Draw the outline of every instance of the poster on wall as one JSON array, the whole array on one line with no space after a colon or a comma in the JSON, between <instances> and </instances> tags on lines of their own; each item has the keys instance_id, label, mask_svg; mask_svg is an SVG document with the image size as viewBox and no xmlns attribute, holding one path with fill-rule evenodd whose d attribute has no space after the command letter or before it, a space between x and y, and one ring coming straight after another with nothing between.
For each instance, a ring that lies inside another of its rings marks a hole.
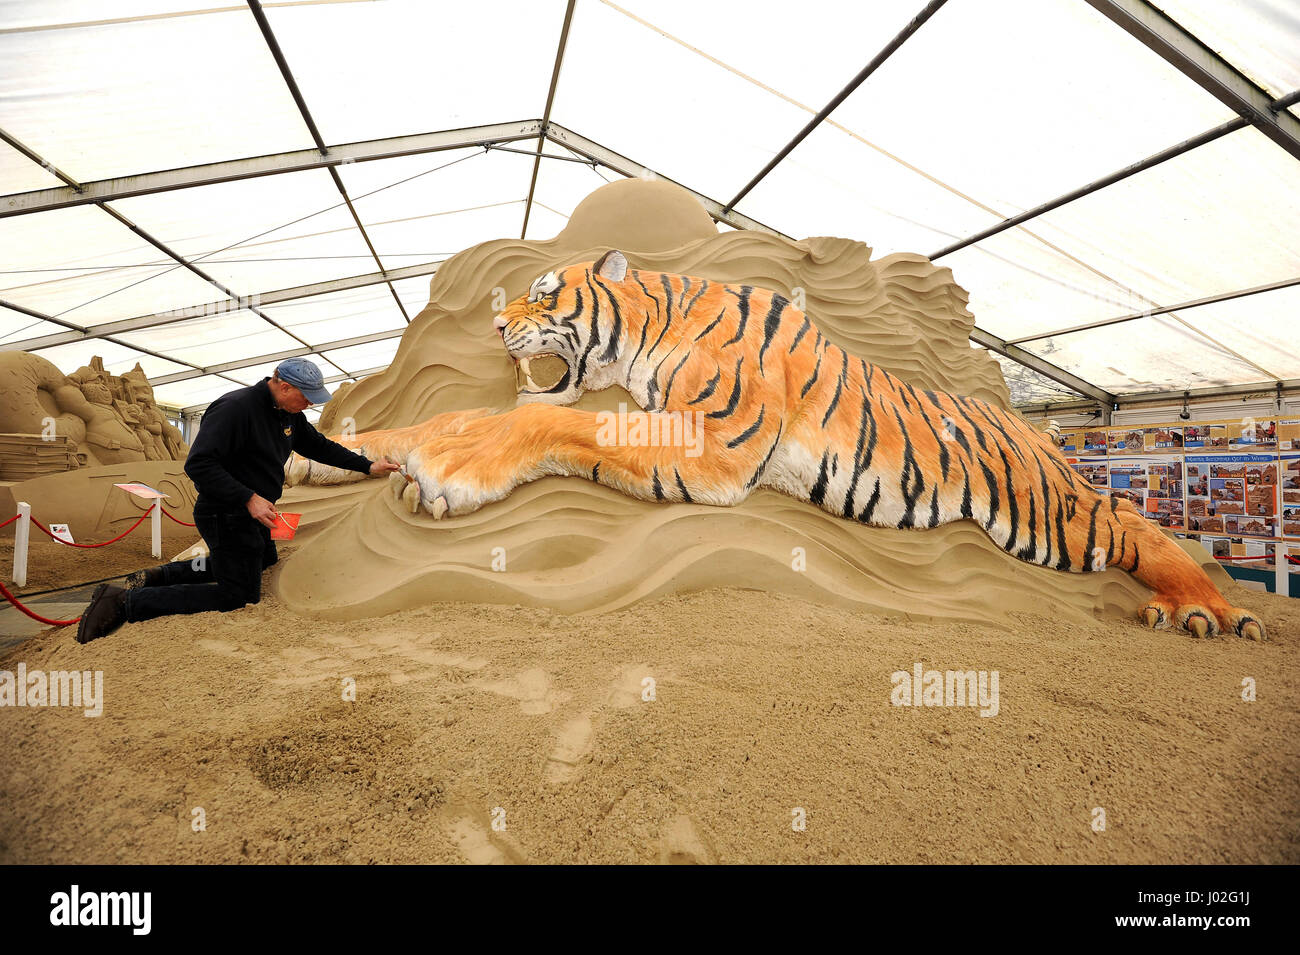
<instances>
[{"instance_id":1,"label":"poster on wall","mask_svg":"<svg viewBox=\"0 0 1300 955\"><path fill-rule=\"evenodd\" d=\"M1228 429L1225 423L1205 422L1194 425L1187 425L1183 427L1185 449L1227 449L1229 445Z\"/></svg>"},{"instance_id":2,"label":"poster on wall","mask_svg":"<svg viewBox=\"0 0 1300 955\"><path fill-rule=\"evenodd\" d=\"M1168 425L1144 428L1144 450L1148 453L1179 453L1183 451L1184 434L1182 427Z\"/></svg>"},{"instance_id":3,"label":"poster on wall","mask_svg":"<svg viewBox=\"0 0 1300 955\"><path fill-rule=\"evenodd\" d=\"M1105 489L1109 487L1107 458L1100 456L1070 458L1070 463L1075 472L1091 486L1098 489Z\"/></svg>"},{"instance_id":4,"label":"poster on wall","mask_svg":"<svg viewBox=\"0 0 1300 955\"><path fill-rule=\"evenodd\" d=\"M1246 450L1255 451L1276 450L1278 446L1277 420L1260 420L1247 418L1233 426L1229 426L1230 450Z\"/></svg>"},{"instance_id":5,"label":"poster on wall","mask_svg":"<svg viewBox=\"0 0 1300 955\"><path fill-rule=\"evenodd\" d=\"M1102 429L1086 430L1083 434L1083 441L1082 454L1106 454L1108 450L1108 433Z\"/></svg>"},{"instance_id":6,"label":"poster on wall","mask_svg":"<svg viewBox=\"0 0 1300 955\"><path fill-rule=\"evenodd\" d=\"M1282 522L1282 536L1300 539L1300 451L1284 452L1280 455L1279 492Z\"/></svg>"},{"instance_id":7,"label":"poster on wall","mask_svg":"<svg viewBox=\"0 0 1300 955\"><path fill-rule=\"evenodd\" d=\"M1277 430L1278 448L1283 451L1300 451L1300 418L1278 420Z\"/></svg>"},{"instance_id":8,"label":"poster on wall","mask_svg":"<svg viewBox=\"0 0 1300 955\"><path fill-rule=\"evenodd\" d=\"M1186 502L1186 521L1189 530L1232 537L1272 537L1277 535L1277 461L1271 455L1255 454L1239 455L1188 455L1185 461Z\"/></svg>"},{"instance_id":9,"label":"poster on wall","mask_svg":"<svg viewBox=\"0 0 1300 955\"><path fill-rule=\"evenodd\" d=\"M1133 428L1112 428L1107 431L1107 440L1108 452L1111 456L1141 454L1145 452L1145 428L1140 426Z\"/></svg>"},{"instance_id":10,"label":"poster on wall","mask_svg":"<svg viewBox=\"0 0 1300 955\"><path fill-rule=\"evenodd\" d=\"M1167 528L1181 530L1185 528L1183 467L1181 460L1153 456L1140 458L1128 458L1109 462L1109 485L1112 496L1127 499L1148 518Z\"/></svg>"}]
</instances>

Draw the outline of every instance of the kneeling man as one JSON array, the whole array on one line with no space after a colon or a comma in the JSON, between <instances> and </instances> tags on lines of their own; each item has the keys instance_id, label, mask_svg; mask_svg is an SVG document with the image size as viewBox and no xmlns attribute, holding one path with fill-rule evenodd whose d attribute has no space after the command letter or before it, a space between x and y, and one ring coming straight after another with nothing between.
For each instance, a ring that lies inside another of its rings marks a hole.
<instances>
[{"instance_id":1,"label":"kneeling man","mask_svg":"<svg viewBox=\"0 0 1300 955\"><path fill-rule=\"evenodd\" d=\"M184 467L199 492L194 509L195 524L210 552L198 570L191 561L177 561L130 575L127 589L103 583L96 589L78 625L77 639L81 644L113 632L125 622L137 622L165 615L234 610L261 600L261 572L279 559L269 532L279 519L275 505L283 489L284 466L291 452L339 468L379 477L400 469L389 461L374 462L322 436L304 417L304 408L330 400L319 368L307 359L293 358L280 362L272 376L254 385L225 394L208 406Z\"/></svg>"}]
</instances>

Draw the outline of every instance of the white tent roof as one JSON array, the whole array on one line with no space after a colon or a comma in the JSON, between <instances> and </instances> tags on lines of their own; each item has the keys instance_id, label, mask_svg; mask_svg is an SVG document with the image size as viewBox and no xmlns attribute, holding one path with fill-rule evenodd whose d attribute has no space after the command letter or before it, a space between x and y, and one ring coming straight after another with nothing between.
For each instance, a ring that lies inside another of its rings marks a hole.
<instances>
[{"instance_id":1,"label":"white tent roof","mask_svg":"<svg viewBox=\"0 0 1300 955\"><path fill-rule=\"evenodd\" d=\"M998 352L1018 403L1085 397L1106 403L1135 393L1229 388L1300 379L1300 11L1291 0L808 0L795 6L773 0L477 0L305 0L204 6L183 0L0 0L0 347L36 351L68 370L98 353L115 372L141 362L164 402L190 408L263 375L286 354L309 354L335 382L372 372L392 359L403 327L425 303L428 278L447 255L493 237L549 238L601 179L652 173L691 188L720 223L796 236L840 235L867 240L877 255L918 251L949 267L970 294L978 344Z\"/></svg>"}]
</instances>

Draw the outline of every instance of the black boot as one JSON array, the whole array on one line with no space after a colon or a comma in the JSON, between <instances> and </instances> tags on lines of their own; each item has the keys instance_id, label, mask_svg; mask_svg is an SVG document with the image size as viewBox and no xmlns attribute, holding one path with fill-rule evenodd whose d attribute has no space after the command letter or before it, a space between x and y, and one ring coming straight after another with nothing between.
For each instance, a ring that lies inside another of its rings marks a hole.
<instances>
[{"instance_id":1,"label":"black boot","mask_svg":"<svg viewBox=\"0 0 1300 955\"><path fill-rule=\"evenodd\" d=\"M76 636L77 642L83 644L113 632L126 622L125 603L127 590L110 584L100 584L96 588L86 609L81 616Z\"/></svg>"},{"instance_id":2,"label":"black boot","mask_svg":"<svg viewBox=\"0 0 1300 955\"><path fill-rule=\"evenodd\" d=\"M125 582L125 589L130 590L163 585L163 568L159 566L136 571L126 577Z\"/></svg>"}]
</instances>

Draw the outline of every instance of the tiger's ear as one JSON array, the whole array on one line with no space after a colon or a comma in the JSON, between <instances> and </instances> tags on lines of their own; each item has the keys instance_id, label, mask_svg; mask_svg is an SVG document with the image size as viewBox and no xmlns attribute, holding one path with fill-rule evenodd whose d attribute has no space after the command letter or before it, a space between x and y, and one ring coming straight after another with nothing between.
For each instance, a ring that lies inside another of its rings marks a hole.
<instances>
[{"instance_id":1,"label":"tiger's ear","mask_svg":"<svg viewBox=\"0 0 1300 955\"><path fill-rule=\"evenodd\" d=\"M593 274L614 282L623 282L628 270L628 263L624 254L616 250L610 250L600 257L593 266Z\"/></svg>"}]
</instances>

